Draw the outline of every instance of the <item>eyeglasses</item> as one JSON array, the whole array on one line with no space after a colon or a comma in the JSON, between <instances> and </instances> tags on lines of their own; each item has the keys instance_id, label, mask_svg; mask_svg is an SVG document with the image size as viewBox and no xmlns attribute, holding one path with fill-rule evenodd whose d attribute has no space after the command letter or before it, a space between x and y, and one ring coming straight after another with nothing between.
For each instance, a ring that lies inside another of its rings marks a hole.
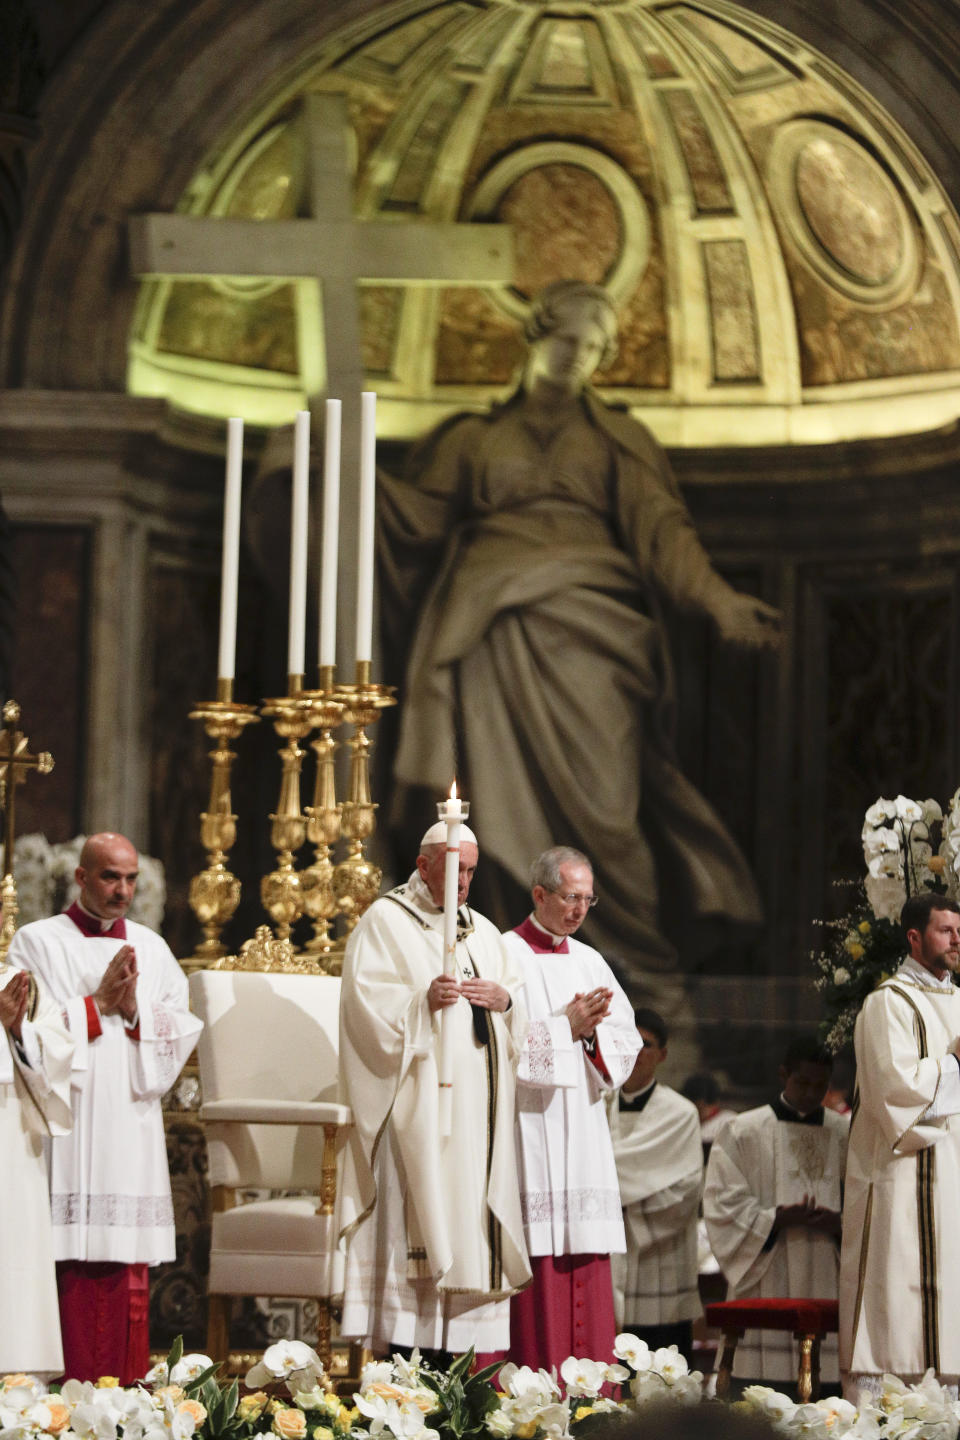
<instances>
[{"instance_id":1,"label":"eyeglasses","mask_svg":"<svg viewBox=\"0 0 960 1440\"><path fill-rule=\"evenodd\" d=\"M598 902L598 897L595 895L585 895L573 892L565 893L555 891L551 892L556 895L565 905L572 906L578 904L583 904L590 908L594 908Z\"/></svg>"}]
</instances>

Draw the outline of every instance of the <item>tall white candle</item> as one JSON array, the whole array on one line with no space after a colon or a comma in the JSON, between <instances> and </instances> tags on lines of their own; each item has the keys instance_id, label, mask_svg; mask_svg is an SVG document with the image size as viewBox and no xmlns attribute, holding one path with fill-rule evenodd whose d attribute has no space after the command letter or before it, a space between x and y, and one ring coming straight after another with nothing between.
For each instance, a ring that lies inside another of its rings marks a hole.
<instances>
[{"instance_id":1,"label":"tall white candle","mask_svg":"<svg viewBox=\"0 0 960 1440\"><path fill-rule=\"evenodd\" d=\"M442 817L446 824L446 839L444 883L444 974L453 976L455 969L455 954L458 901L460 848L460 832L462 817L462 802L455 794L455 781L450 794L444 805Z\"/></svg>"},{"instance_id":2,"label":"tall white candle","mask_svg":"<svg viewBox=\"0 0 960 1440\"><path fill-rule=\"evenodd\" d=\"M319 614L320 618L319 663L321 667L334 665L336 650L336 604L338 569L341 428L341 400L327 399L325 410L325 448L323 502L323 520Z\"/></svg>"},{"instance_id":3,"label":"tall white candle","mask_svg":"<svg viewBox=\"0 0 960 1440\"><path fill-rule=\"evenodd\" d=\"M373 597L374 581L376 406L375 392L364 391L361 398L361 442L356 624L356 660L360 662L372 660Z\"/></svg>"},{"instance_id":4,"label":"tall white candle","mask_svg":"<svg viewBox=\"0 0 960 1440\"><path fill-rule=\"evenodd\" d=\"M220 630L219 634L218 677L233 680L235 674L236 631L237 625L239 547L243 448L243 418L230 418L228 422L221 572Z\"/></svg>"},{"instance_id":5,"label":"tall white candle","mask_svg":"<svg viewBox=\"0 0 960 1440\"><path fill-rule=\"evenodd\" d=\"M455 780L448 798L438 806L438 816L446 825L443 920L444 920L443 971L446 976L454 976L456 968L456 933L457 929L461 823L468 809L456 794ZM453 1048L449 1017L451 1006L441 1010L438 1067L439 1095L439 1135L444 1139L450 1135L452 1127Z\"/></svg>"},{"instance_id":6,"label":"tall white candle","mask_svg":"<svg viewBox=\"0 0 960 1440\"><path fill-rule=\"evenodd\" d=\"M290 545L290 588L288 644L288 675L304 675L305 663L306 600L309 480L310 411L298 411L295 423Z\"/></svg>"}]
</instances>

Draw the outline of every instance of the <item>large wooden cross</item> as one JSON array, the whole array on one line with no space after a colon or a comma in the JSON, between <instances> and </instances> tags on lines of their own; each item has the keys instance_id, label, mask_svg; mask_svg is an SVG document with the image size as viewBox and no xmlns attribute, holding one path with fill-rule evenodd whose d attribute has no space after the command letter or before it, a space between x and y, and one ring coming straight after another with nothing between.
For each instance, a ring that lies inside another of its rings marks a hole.
<instances>
[{"instance_id":1,"label":"large wooden cross","mask_svg":"<svg viewBox=\"0 0 960 1440\"><path fill-rule=\"evenodd\" d=\"M357 282L363 280L406 285L450 286L510 283L514 271L511 228L504 225L422 221L365 221L354 218L351 189L346 101L340 94L313 93L305 98L302 117L308 170L309 218L274 221L154 214L133 217L130 222L131 263L135 275L201 279L217 275L284 277L315 280L326 364L326 394L343 401L343 431L340 545L341 601L338 607L338 647L341 677L352 680L354 588L350 581L356 564L360 394L363 386ZM310 395L312 410L321 397Z\"/></svg>"}]
</instances>

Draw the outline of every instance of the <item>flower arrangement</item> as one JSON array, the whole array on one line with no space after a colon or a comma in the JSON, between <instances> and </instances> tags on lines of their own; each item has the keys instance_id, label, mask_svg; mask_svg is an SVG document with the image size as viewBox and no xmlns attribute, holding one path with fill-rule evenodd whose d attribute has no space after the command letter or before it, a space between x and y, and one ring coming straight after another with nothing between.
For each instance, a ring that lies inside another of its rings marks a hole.
<instances>
[{"instance_id":1,"label":"flower arrangement","mask_svg":"<svg viewBox=\"0 0 960 1440\"><path fill-rule=\"evenodd\" d=\"M898 921L906 897L930 891L957 897L960 892L960 788L944 811L933 798L921 803L899 794L894 800L880 798L866 810L861 836L866 866L859 903L841 920L816 922L825 930L824 945L811 956L816 973L814 985L822 994L825 1016L821 1029L825 1046L835 1053L852 1039L856 1017L867 995L896 969L906 953Z\"/></svg>"},{"instance_id":2,"label":"flower arrangement","mask_svg":"<svg viewBox=\"0 0 960 1440\"><path fill-rule=\"evenodd\" d=\"M621 1334L613 1347L618 1364L569 1357L558 1375L509 1363L472 1373L473 1352L460 1357L445 1372L428 1365L416 1354L366 1365L351 1403L335 1394L316 1352L302 1342L282 1341L270 1347L246 1375L247 1393L241 1395L238 1381L221 1382L207 1356L183 1353L180 1341L139 1385L123 1389L109 1376L94 1384L68 1380L58 1392L25 1374L0 1376L0 1437L4 1440L226 1440L362 1440L378 1436L396 1440L575 1440L607 1420L625 1419L648 1403L718 1404L705 1398L702 1374L689 1368L675 1346L653 1351L635 1335ZM802 1405L765 1386L749 1386L736 1406L762 1415L791 1440L958 1440L960 1409L930 1373L912 1386L888 1374L879 1398L863 1397L858 1408L838 1398ZM621 1388L620 1400L603 1393L616 1386Z\"/></svg>"}]
</instances>

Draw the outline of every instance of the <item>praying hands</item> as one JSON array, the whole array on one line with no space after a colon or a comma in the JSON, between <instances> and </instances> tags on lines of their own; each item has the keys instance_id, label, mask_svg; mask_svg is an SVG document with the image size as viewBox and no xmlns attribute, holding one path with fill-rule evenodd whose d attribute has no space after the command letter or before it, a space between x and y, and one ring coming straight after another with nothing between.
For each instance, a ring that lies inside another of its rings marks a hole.
<instances>
[{"instance_id":1,"label":"praying hands","mask_svg":"<svg viewBox=\"0 0 960 1440\"><path fill-rule=\"evenodd\" d=\"M93 996L101 1015L107 1016L119 1013L127 1023L132 1022L137 1012L136 987L138 975L135 952L132 946L124 945L118 950L109 963Z\"/></svg>"},{"instance_id":2,"label":"praying hands","mask_svg":"<svg viewBox=\"0 0 960 1440\"><path fill-rule=\"evenodd\" d=\"M29 978L26 972L18 971L5 987L0 992L0 1025L12 1034L15 1040L20 1041L22 1037L22 1023L26 1015L29 1002L30 986Z\"/></svg>"},{"instance_id":3,"label":"praying hands","mask_svg":"<svg viewBox=\"0 0 960 1440\"><path fill-rule=\"evenodd\" d=\"M506 988L493 981L473 976L461 982L453 976L440 974L432 980L427 992L428 1004L432 1012L451 1006L462 996L471 1004L484 1009L503 1012L510 1007L510 996Z\"/></svg>"}]
</instances>

